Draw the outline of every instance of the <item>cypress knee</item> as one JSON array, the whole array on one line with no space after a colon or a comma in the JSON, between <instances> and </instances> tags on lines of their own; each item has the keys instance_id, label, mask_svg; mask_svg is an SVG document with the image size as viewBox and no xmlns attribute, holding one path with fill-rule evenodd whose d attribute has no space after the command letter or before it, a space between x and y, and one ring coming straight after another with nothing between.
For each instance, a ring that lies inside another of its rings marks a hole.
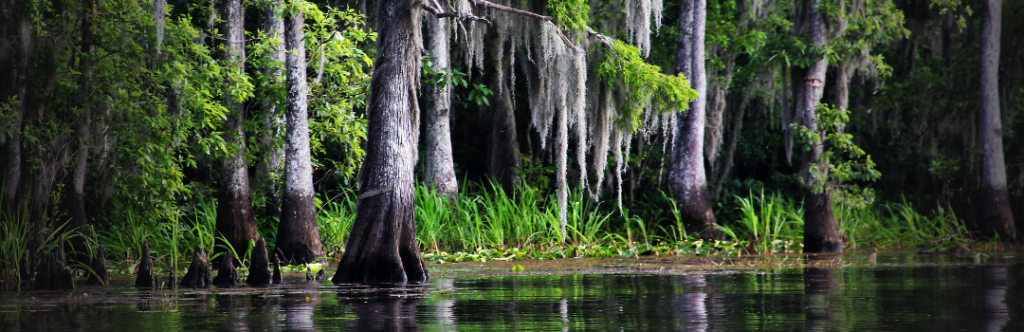
<instances>
[{"instance_id":1,"label":"cypress knee","mask_svg":"<svg viewBox=\"0 0 1024 332\"><path fill-rule=\"evenodd\" d=\"M268 255L265 241L262 237L256 243L250 259L249 270L249 274L245 282L249 285L267 285L272 283L271 275L268 269Z\"/></svg>"},{"instance_id":2,"label":"cypress knee","mask_svg":"<svg viewBox=\"0 0 1024 332\"><path fill-rule=\"evenodd\" d=\"M193 259L189 266L186 274L182 279L179 285L183 287L196 288L203 288L207 287L211 284L210 279L210 263L207 254L203 248L197 245L194 250L195 254Z\"/></svg>"},{"instance_id":3,"label":"cypress knee","mask_svg":"<svg viewBox=\"0 0 1024 332\"><path fill-rule=\"evenodd\" d=\"M280 268L280 261L276 253L272 255L273 273L271 282L274 284L282 284L282 276Z\"/></svg>"},{"instance_id":4,"label":"cypress knee","mask_svg":"<svg viewBox=\"0 0 1024 332\"><path fill-rule=\"evenodd\" d=\"M218 271L218 275L213 279L213 285L220 287L234 287L239 285L239 277L234 265L234 256L229 252L225 252L220 260L220 267Z\"/></svg>"},{"instance_id":5,"label":"cypress knee","mask_svg":"<svg viewBox=\"0 0 1024 332\"><path fill-rule=\"evenodd\" d=\"M137 276L135 284L135 287L146 288L156 288L156 280L153 275L153 264L150 255L148 241L144 241L141 254L139 260Z\"/></svg>"},{"instance_id":6,"label":"cypress knee","mask_svg":"<svg viewBox=\"0 0 1024 332\"><path fill-rule=\"evenodd\" d=\"M99 244L96 254L91 260L90 267L93 270L88 279L87 284L91 286L109 286L109 274L107 273L105 255L105 249L103 244Z\"/></svg>"}]
</instances>

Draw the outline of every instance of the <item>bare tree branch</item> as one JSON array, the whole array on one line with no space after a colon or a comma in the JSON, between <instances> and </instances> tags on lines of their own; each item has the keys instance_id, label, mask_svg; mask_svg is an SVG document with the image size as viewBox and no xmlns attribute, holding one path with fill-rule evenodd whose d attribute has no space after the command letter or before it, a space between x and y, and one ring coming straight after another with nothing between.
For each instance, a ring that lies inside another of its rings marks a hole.
<instances>
[{"instance_id":1,"label":"bare tree branch","mask_svg":"<svg viewBox=\"0 0 1024 332\"><path fill-rule=\"evenodd\" d=\"M471 20L476 21L483 22L489 25L492 23L485 18L467 14L455 12L446 12L441 9L439 4L435 1L432 3L427 3L422 7L436 17L441 18L456 18L460 20Z\"/></svg>"},{"instance_id":2,"label":"bare tree branch","mask_svg":"<svg viewBox=\"0 0 1024 332\"><path fill-rule=\"evenodd\" d=\"M527 16L536 18L550 22L553 17L540 15L532 12L509 7L492 3L488 1L484 0L471 0L472 4L476 6L480 6L513 13Z\"/></svg>"},{"instance_id":3,"label":"bare tree branch","mask_svg":"<svg viewBox=\"0 0 1024 332\"><path fill-rule=\"evenodd\" d=\"M579 51L563 33L560 28L552 22L552 17L538 14L528 11L505 6L497 4L484 0L470 0L474 6L479 6L535 18L542 20L554 27L565 44L574 51ZM476 16L458 13L444 12L439 9L439 4L435 3L438 7L434 8L428 5L424 7L437 17L456 17L460 19L467 19L486 22L487 24L491 24L488 20Z\"/></svg>"}]
</instances>

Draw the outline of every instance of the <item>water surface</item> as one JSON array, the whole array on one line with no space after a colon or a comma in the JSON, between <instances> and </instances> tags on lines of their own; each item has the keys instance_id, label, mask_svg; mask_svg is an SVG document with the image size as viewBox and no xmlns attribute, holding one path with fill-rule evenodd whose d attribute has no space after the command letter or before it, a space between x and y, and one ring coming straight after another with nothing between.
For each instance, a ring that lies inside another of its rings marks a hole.
<instances>
[{"instance_id":1,"label":"water surface","mask_svg":"<svg viewBox=\"0 0 1024 332\"><path fill-rule=\"evenodd\" d=\"M375 331L414 330L428 331L539 330L826 331L1024 331L1024 266L1012 255L982 263L948 257L897 254L879 255L877 265L853 264L867 257L841 256L836 263L769 269L702 268L669 259L588 261L588 268L566 272L558 268L571 262L529 263L524 273L508 273L507 264L432 265L435 277L429 284L402 288L375 288L311 283L292 277L288 284L272 287L199 290L142 290L116 285L109 289L81 287L72 292L37 292L5 293L0 299L0 330L135 331L185 330L206 331Z\"/></svg>"}]
</instances>

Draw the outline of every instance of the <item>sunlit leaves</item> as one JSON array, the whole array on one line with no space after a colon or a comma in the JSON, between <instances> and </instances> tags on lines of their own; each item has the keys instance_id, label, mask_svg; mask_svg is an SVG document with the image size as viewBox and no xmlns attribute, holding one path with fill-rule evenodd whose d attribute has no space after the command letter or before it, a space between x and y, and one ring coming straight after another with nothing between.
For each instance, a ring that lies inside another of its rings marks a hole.
<instances>
[{"instance_id":1,"label":"sunlit leaves","mask_svg":"<svg viewBox=\"0 0 1024 332\"><path fill-rule=\"evenodd\" d=\"M615 39L604 51L602 60L597 66L597 72L602 81L616 87L618 102L620 109L619 125L631 133L639 129L642 113L646 110L652 108L656 111L661 112L687 109L689 102L696 98L697 92L690 87L686 78L680 74L674 76L661 73L661 69L657 66L646 63L640 56L638 48Z\"/></svg>"},{"instance_id":2,"label":"sunlit leaves","mask_svg":"<svg viewBox=\"0 0 1024 332\"><path fill-rule=\"evenodd\" d=\"M580 36L585 33L589 24L589 18L590 8L586 0L548 0L547 6L554 20L562 31L571 32L578 32Z\"/></svg>"},{"instance_id":3,"label":"sunlit leaves","mask_svg":"<svg viewBox=\"0 0 1024 332\"><path fill-rule=\"evenodd\" d=\"M810 151L815 145L822 146L822 154L818 162L809 164L810 180L802 182L816 192L829 192L841 203L854 208L861 208L871 204L874 199L873 191L868 188L861 188L858 184L874 181L881 177L881 173L875 169L875 165L870 156L853 142L853 135L844 132L843 128L849 120L849 110L831 107L820 103L814 112L818 120L818 130L813 130L803 125L793 124L794 132L798 141L802 142L804 151Z\"/></svg>"}]
</instances>

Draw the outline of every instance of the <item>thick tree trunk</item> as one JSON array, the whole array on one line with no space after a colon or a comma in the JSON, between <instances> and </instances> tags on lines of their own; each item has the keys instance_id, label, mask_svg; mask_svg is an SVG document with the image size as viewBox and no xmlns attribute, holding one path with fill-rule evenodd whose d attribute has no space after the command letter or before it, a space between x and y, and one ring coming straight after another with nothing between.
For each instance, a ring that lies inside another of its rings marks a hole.
<instances>
[{"instance_id":1,"label":"thick tree trunk","mask_svg":"<svg viewBox=\"0 0 1024 332\"><path fill-rule=\"evenodd\" d=\"M262 187L266 195L265 212L266 216L280 218L281 192L281 175L285 154L285 147L278 144L278 139L286 126L285 114L277 109L278 104L275 100L262 103L263 121L260 142L264 153L256 174L257 183ZM280 17L282 10L281 0L267 1L267 5L263 12L261 27L268 37L280 40L278 46L270 52L270 59L276 64L263 70L268 83L275 84L283 81L284 69L277 65L285 63L285 41L283 40L284 20Z\"/></svg>"},{"instance_id":2,"label":"thick tree trunk","mask_svg":"<svg viewBox=\"0 0 1024 332\"><path fill-rule=\"evenodd\" d=\"M371 83L371 91L368 107L368 130L365 159L360 180L361 193L357 205L357 214L333 283L396 284L427 282L429 276L419 252L414 223L414 166L416 162L418 117L417 93L420 59L419 2L412 0L383 0L378 3L377 21L378 31L378 53Z\"/></svg>"},{"instance_id":3,"label":"thick tree trunk","mask_svg":"<svg viewBox=\"0 0 1024 332\"><path fill-rule=\"evenodd\" d=\"M258 239L256 223L252 213L251 197L245 151L246 139L243 127L245 115L244 104L226 95L223 101L229 112L225 125L225 141L238 147L234 154L224 158L221 164L221 174L216 226L218 230L234 248L238 252L243 253L248 247L248 241ZM223 57L230 64L228 70L244 71L245 48L244 33L244 13L241 0L225 0L220 7L221 18L224 22L221 28L224 38L225 50Z\"/></svg>"},{"instance_id":4,"label":"thick tree trunk","mask_svg":"<svg viewBox=\"0 0 1024 332\"><path fill-rule=\"evenodd\" d=\"M283 253L285 262L310 263L324 256L316 218L310 150L307 104L307 95L306 56L303 30L303 13L297 12L285 18L285 31L287 79L287 126L284 194L276 247Z\"/></svg>"},{"instance_id":5,"label":"thick tree trunk","mask_svg":"<svg viewBox=\"0 0 1024 332\"><path fill-rule=\"evenodd\" d=\"M18 35L19 47L14 57L18 59L17 64L14 68L14 84L11 91L18 99L18 103L14 121L14 128L22 128L27 107L28 81L31 55L33 51L33 36L31 20L23 13L19 12L17 16L16 30ZM2 191L3 201L0 207L11 211L17 210L16 204L18 197L18 191L22 170L22 140L21 131L12 131L3 144L4 160L3 186Z\"/></svg>"},{"instance_id":6,"label":"thick tree trunk","mask_svg":"<svg viewBox=\"0 0 1024 332\"><path fill-rule=\"evenodd\" d=\"M686 112L678 113L672 150L672 163L669 175L669 182L681 216L688 231L699 233L703 237L714 236L716 225L709 198L703 160L706 96L706 81L704 65L704 30L706 14L706 0L683 0L681 4L681 14L677 47L676 71L683 74L689 78L693 87L700 94Z\"/></svg>"},{"instance_id":7,"label":"thick tree trunk","mask_svg":"<svg viewBox=\"0 0 1024 332\"><path fill-rule=\"evenodd\" d=\"M520 166L519 157L519 148L512 100L510 87L505 74L495 74L491 83L491 88L495 93L496 99L491 108L491 127L487 168L489 174L505 191L510 193L515 189L515 185L519 178L518 170ZM495 59L499 63L497 69L507 73L515 69L505 65L505 59ZM504 47L499 42L495 47Z\"/></svg>"},{"instance_id":8,"label":"thick tree trunk","mask_svg":"<svg viewBox=\"0 0 1024 332\"><path fill-rule=\"evenodd\" d=\"M842 252L842 245L832 207L832 198L830 193L826 190L816 193L809 188L805 188L805 201L804 252L810 253L825 252ZM813 62L807 70L802 87L803 92L799 110L804 126L814 132L818 132L818 120L814 112L822 96L827 68L827 59L823 57ZM823 148L821 144L814 144L809 150L804 152L801 170L801 177L807 186L814 180L810 174L810 168L815 163L820 170L827 166L822 159L823 153ZM813 46L826 47L826 29L822 16L819 12L819 0L812 0L810 16L811 22L811 41Z\"/></svg>"},{"instance_id":9,"label":"thick tree trunk","mask_svg":"<svg viewBox=\"0 0 1024 332\"><path fill-rule=\"evenodd\" d=\"M88 232L85 228L88 222L85 205L85 184L91 141L91 115L94 105L90 99L92 95L92 80L96 67L94 59L95 53L95 47L91 42L93 15L92 11L95 7L95 2L90 2L88 8L83 10L84 17L81 32L81 76L76 104L82 108L77 122L75 132L77 139L75 154L75 166L72 172L72 185L67 197L67 207L71 219L67 229L71 230L78 229L84 232ZM70 241L73 256L73 260L84 262L86 249L84 239L79 236Z\"/></svg>"},{"instance_id":10,"label":"thick tree trunk","mask_svg":"<svg viewBox=\"0 0 1024 332\"><path fill-rule=\"evenodd\" d=\"M17 204L24 220L28 220L32 226L30 231L33 237L29 242L29 261L34 261L33 252L44 243L46 235L52 229L46 221L52 200L52 190L60 172L66 169L70 151L69 136L59 135L55 138L47 137L46 130L25 130L36 128L47 119L47 107L51 105L48 101L54 98L60 72L57 70L60 56L64 54L67 38L42 39L46 43L38 48L44 51L34 54L33 62L39 61L39 73L33 72L26 82L31 88L39 84L41 88L27 89L25 99L31 107L27 106L22 126L24 136L21 142L21 177L17 191ZM37 104L31 101L42 101Z\"/></svg>"},{"instance_id":11,"label":"thick tree trunk","mask_svg":"<svg viewBox=\"0 0 1024 332\"><path fill-rule=\"evenodd\" d=\"M424 84L424 116L426 132L424 136L425 142L425 175L427 185L439 193L449 197L455 197L458 193L458 184L454 169L451 140L449 115L451 108L451 86L447 80L436 84ZM424 18L428 32L425 46L433 64L433 72L448 72L450 66L449 45L449 29L447 19L429 15Z\"/></svg>"},{"instance_id":12,"label":"thick tree trunk","mask_svg":"<svg viewBox=\"0 0 1024 332\"><path fill-rule=\"evenodd\" d=\"M1003 132L1001 128L998 82L999 66L1002 0L986 0L981 40L982 44L981 81L981 122L982 156L982 201L978 225L983 235L991 237L997 236L1004 241L1011 241L1017 236L1008 195L1002 140Z\"/></svg>"},{"instance_id":13,"label":"thick tree trunk","mask_svg":"<svg viewBox=\"0 0 1024 332\"><path fill-rule=\"evenodd\" d=\"M846 64L842 64L836 67L836 76L834 91L834 98L833 102L834 106L844 109L848 109L849 105L849 85L854 69L853 65Z\"/></svg>"}]
</instances>

